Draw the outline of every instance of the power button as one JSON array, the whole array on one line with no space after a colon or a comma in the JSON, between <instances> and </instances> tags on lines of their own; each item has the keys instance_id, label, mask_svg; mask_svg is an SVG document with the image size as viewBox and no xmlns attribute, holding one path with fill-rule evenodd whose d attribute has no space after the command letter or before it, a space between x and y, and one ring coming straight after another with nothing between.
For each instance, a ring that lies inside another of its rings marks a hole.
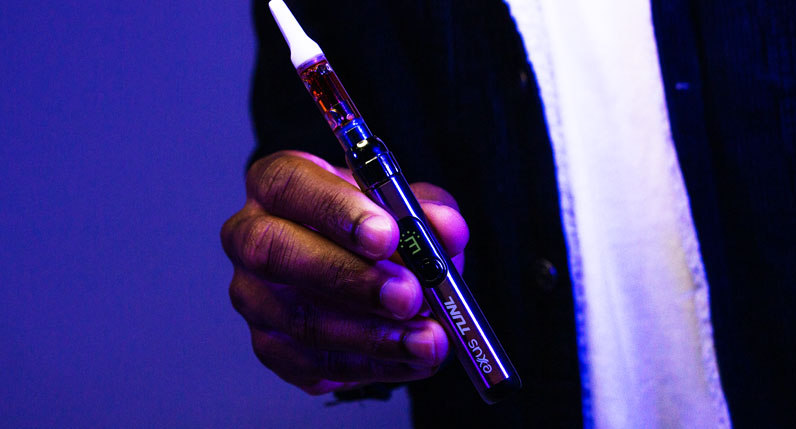
<instances>
[{"instance_id":1,"label":"power button","mask_svg":"<svg viewBox=\"0 0 796 429\"><path fill-rule=\"evenodd\" d=\"M445 274L445 270L444 266L440 260L432 258L427 258L422 261L420 268L420 273L424 281L432 283L437 283L443 278Z\"/></svg>"}]
</instances>

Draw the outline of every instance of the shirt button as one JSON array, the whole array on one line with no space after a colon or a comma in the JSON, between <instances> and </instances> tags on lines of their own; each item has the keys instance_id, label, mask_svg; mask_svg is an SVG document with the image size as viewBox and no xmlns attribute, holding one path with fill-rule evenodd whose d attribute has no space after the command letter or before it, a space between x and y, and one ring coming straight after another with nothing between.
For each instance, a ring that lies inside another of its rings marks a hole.
<instances>
[{"instance_id":1,"label":"shirt button","mask_svg":"<svg viewBox=\"0 0 796 429\"><path fill-rule=\"evenodd\" d=\"M532 265L532 272L533 280L539 289L546 291L551 291L556 285L558 278L557 270L551 262L543 258L539 258L534 261Z\"/></svg>"}]
</instances>

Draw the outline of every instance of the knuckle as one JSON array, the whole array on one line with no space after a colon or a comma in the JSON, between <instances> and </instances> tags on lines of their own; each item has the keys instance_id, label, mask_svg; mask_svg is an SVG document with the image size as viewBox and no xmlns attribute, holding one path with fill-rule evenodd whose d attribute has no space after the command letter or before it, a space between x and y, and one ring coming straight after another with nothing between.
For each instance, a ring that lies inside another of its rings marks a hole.
<instances>
[{"instance_id":1,"label":"knuckle","mask_svg":"<svg viewBox=\"0 0 796 429\"><path fill-rule=\"evenodd\" d=\"M281 377L293 379L297 373L301 373L301 363L293 359L289 359L290 352L286 350L283 341L267 333L252 330L252 349L255 355L261 363ZM290 382L295 382L300 380L287 380Z\"/></svg>"},{"instance_id":2,"label":"knuckle","mask_svg":"<svg viewBox=\"0 0 796 429\"><path fill-rule=\"evenodd\" d=\"M265 207L273 207L285 198L290 198L293 191L293 185L302 175L307 162L302 158L280 151L259 160L254 164L247 175L246 184L247 193L251 196L256 196Z\"/></svg>"},{"instance_id":3,"label":"knuckle","mask_svg":"<svg viewBox=\"0 0 796 429\"><path fill-rule=\"evenodd\" d=\"M331 229L347 232L352 232L353 228L353 218L352 213L355 209L347 193L342 192L332 194L320 193L316 196L313 202L313 206L320 222Z\"/></svg>"},{"instance_id":4,"label":"knuckle","mask_svg":"<svg viewBox=\"0 0 796 429\"><path fill-rule=\"evenodd\" d=\"M247 322L251 326L264 327L269 324L267 315L265 312L268 296L254 290L257 286L251 283L236 272L229 286L229 293L230 301L233 307Z\"/></svg>"},{"instance_id":5,"label":"knuckle","mask_svg":"<svg viewBox=\"0 0 796 429\"><path fill-rule=\"evenodd\" d=\"M323 352L320 357L321 363L319 367L322 377L327 379L338 380L342 378L346 379L349 378L357 372L355 369L358 365L354 361L359 359L355 356L333 352Z\"/></svg>"},{"instance_id":6,"label":"knuckle","mask_svg":"<svg viewBox=\"0 0 796 429\"><path fill-rule=\"evenodd\" d=\"M246 223L241 252L244 267L260 273L267 278L280 278L292 257L293 251L292 236L285 224L270 216L253 218Z\"/></svg>"},{"instance_id":7,"label":"knuckle","mask_svg":"<svg viewBox=\"0 0 796 429\"><path fill-rule=\"evenodd\" d=\"M349 290L362 280L359 275L361 270L361 261L352 255L348 255L338 258L334 258L329 261L325 278L329 279L329 288L331 293L344 293Z\"/></svg>"},{"instance_id":8,"label":"knuckle","mask_svg":"<svg viewBox=\"0 0 796 429\"><path fill-rule=\"evenodd\" d=\"M366 358L361 363L361 371L367 373L369 378L373 380L383 380L387 374L393 372L395 366L372 359Z\"/></svg>"},{"instance_id":9,"label":"knuckle","mask_svg":"<svg viewBox=\"0 0 796 429\"><path fill-rule=\"evenodd\" d=\"M375 356L381 355L389 346L392 336L392 329L384 325L381 321L375 319L371 319L364 322L363 331L363 341L364 353Z\"/></svg>"},{"instance_id":10,"label":"knuckle","mask_svg":"<svg viewBox=\"0 0 796 429\"><path fill-rule=\"evenodd\" d=\"M240 281L234 277L230 284L228 291L231 303L233 307L239 314L243 315L245 312L245 308L247 300L245 291Z\"/></svg>"},{"instance_id":11,"label":"knuckle","mask_svg":"<svg viewBox=\"0 0 796 429\"><path fill-rule=\"evenodd\" d=\"M241 241L239 245L241 258L244 266L248 268L256 267L261 261L268 257L262 253L268 249L262 247L271 245L265 241L269 240L269 230L272 223L256 218L251 218L242 227Z\"/></svg>"},{"instance_id":12,"label":"knuckle","mask_svg":"<svg viewBox=\"0 0 796 429\"><path fill-rule=\"evenodd\" d=\"M255 355L263 365L269 368L273 368L273 355L271 342L270 342L268 337L264 335L254 335L252 338L252 348Z\"/></svg>"},{"instance_id":13,"label":"knuckle","mask_svg":"<svg viewBox=\"0 0 796 429\"><path fill-rule=\"evenodd\" d=\"M320 373L320 377L332 380L345 381L381 380L390 370L382 363L363 355L337 352L325 352L320 359L322 363L319 365Z\"/></svg>"},{"instance_id":14,"label":"knuckle","mask_svg":"<svg viewBox=\"0 0 796 429\"><path fill-rule=\"evenodd\" d=\"M241 213L239 212L234 215L224 222L220 231L220 235L223 248L229 258L232 259L234 252L234 247L235 237L242 219Z\"/></svg>"},{"instance_id":15,"label":"knuckle","mask_svg":"<svg viewBox=\"0 0 796 429\"><path fill-rule=\"evenodd\" d=\"M323 333L320 328L322 325L321 315L314 305L307 303L301 303L294 306L287 319L288 330L294 338L305 345L310 348L317 348L321 342Z\"/></svg>"},{"instance_id":16,"label":"knuckle","mask_svg":"<svg viewBox=\"0 0 796 429\"><path fill-rule=\"evenodd\" d=\"M298 350L285 338L265 332L252 329L252 348L255 355L260 362L278 376L287 382L301 388L308 387L318 384L322 384L322 378L318 375L319 371L316 367L316 360Z\"/></svg>"}]
</instances>

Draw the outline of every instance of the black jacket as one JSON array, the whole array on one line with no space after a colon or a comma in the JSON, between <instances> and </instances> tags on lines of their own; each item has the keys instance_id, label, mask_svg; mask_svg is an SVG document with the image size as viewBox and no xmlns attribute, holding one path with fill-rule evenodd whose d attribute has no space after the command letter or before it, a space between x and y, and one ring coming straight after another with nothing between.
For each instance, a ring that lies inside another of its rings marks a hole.
<instances>
[{"instance_id":1,"label":"black jacket","mask_svg":"<svg viewBox=\"0 0 796 429\"><path fill-rule=\"evenodd\" d=\"M520 39L506 6L499 0L371 1L287 2L311 37L319 43L370 126L391 148L409 181L427 181L448 189L457 199L471 230L464 276L523 378L524 389L511 399L490 407L482 402L458 364L447 365L432 379L410 384L414 423L419 427L487 424L491 427L551 426L574 427L589 421L583 414L572 294L559 208L553 158L537 87ZM796 5L783 1L711 1L653 0L654 23L674 139L688 191L710 285L712 313L721 378L734 423L739 427L796 424L789 410L794 395L781 395L796 386L794 317L795 211L796 73ZM343 165L342 152L291 67L289 53L263 1L254 1L253 8L260 45L252 92L252 115L259 144L252 159L283 148L306 150Z\"/></svg>"}]
</instances>

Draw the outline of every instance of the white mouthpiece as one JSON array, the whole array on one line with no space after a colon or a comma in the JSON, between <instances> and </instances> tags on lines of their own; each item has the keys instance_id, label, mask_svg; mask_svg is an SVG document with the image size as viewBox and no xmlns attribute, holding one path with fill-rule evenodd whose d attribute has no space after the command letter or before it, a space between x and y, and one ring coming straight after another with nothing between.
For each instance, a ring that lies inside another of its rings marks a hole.
<instances>
[{"instance_id":1,"label":"white mouthpiece","mask_svg":"<svg viewBox=\"0 0 796 429\"><path fill-rule=\"evenodd\" d=\"M291 54L291 61L296 68L307 61L315 57L323 54L318 44L308 37L286 5L283 0L270 0L269 5L272 14L284 37L290 48Z\"/></svg>"}]
</instances>

